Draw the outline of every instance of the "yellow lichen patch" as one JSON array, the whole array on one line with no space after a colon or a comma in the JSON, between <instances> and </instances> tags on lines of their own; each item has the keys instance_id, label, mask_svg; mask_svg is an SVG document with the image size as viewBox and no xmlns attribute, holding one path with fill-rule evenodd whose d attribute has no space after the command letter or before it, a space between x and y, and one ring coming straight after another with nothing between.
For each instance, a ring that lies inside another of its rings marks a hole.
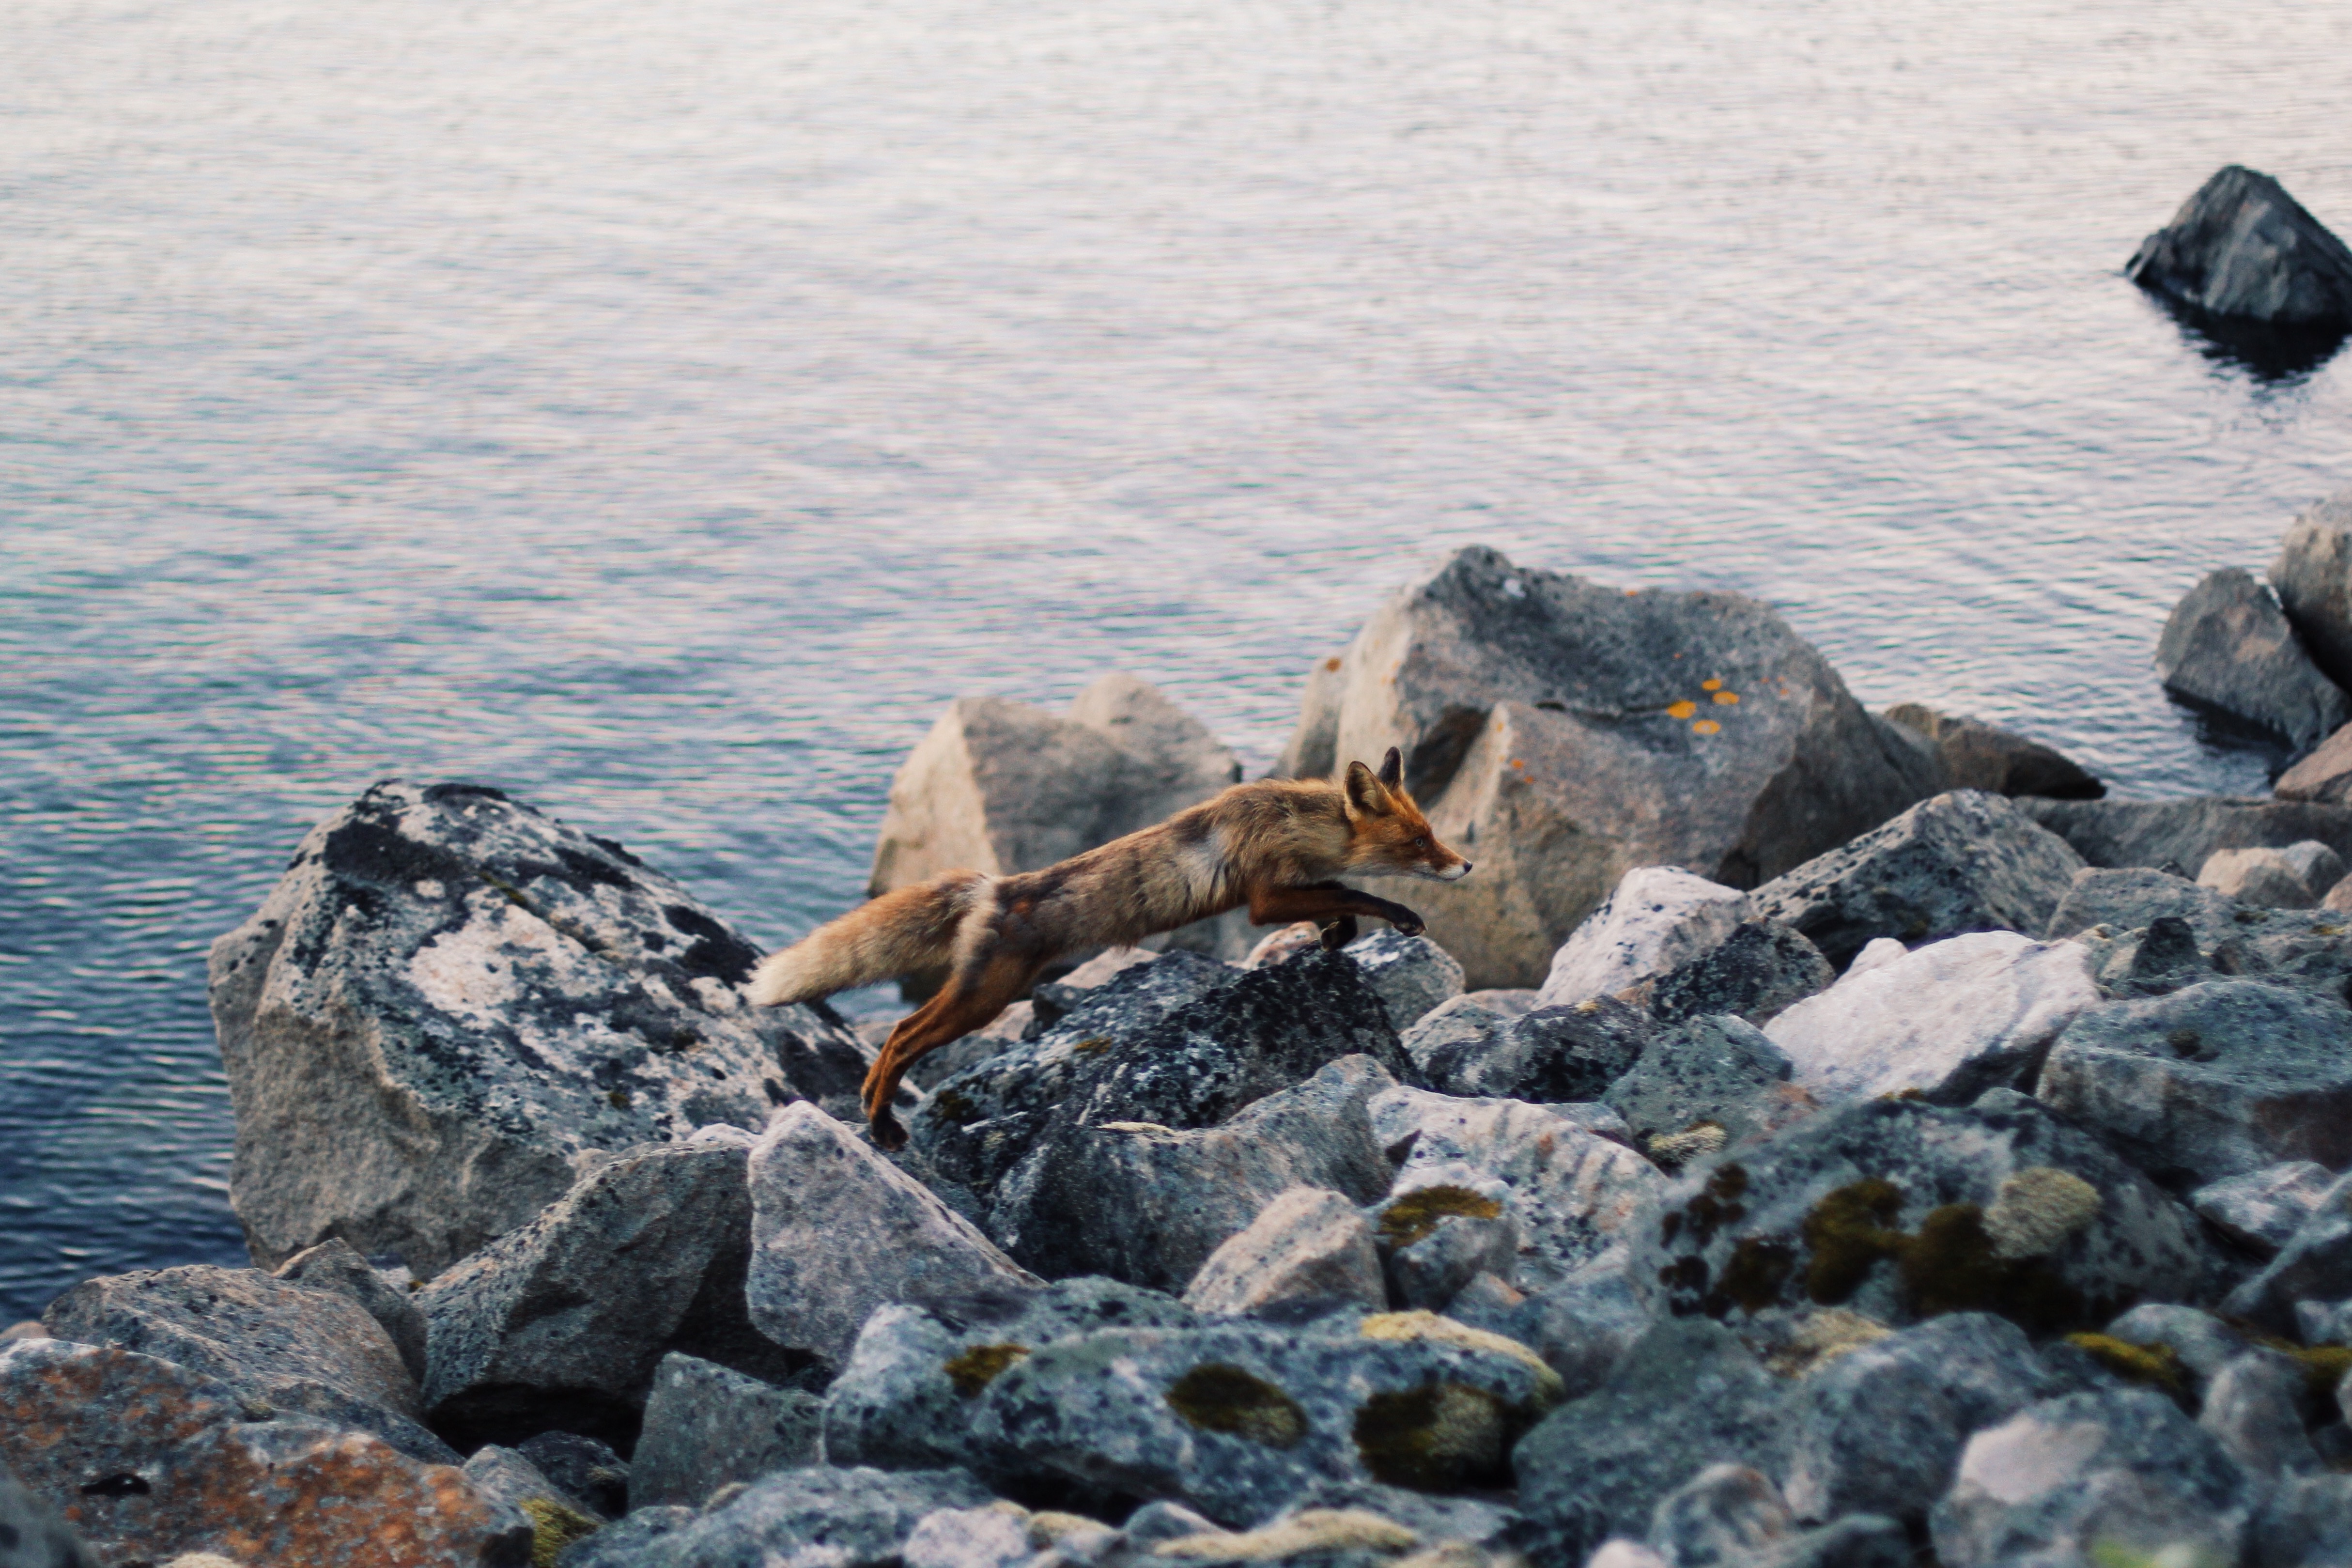
<instances>
[{"instance_id":1,"label":"yellow lichen patch","mask_svg":"<svg viewBox=\"0 0 2352 1568\"><path fill-rule=\"evenodd\" d=\"M975 1398L1006 1370L1031 1353L1029 1348L1016 1343L1000 1343L972 1346L943 1363L943 1370L953 1384L961 1398Z\"/></svg>"},{"instance_id":2,"label":"yellow lichen patch","mask_svg":"<svg viewBox=\"0 0 2352 1568\"><path fill-rule=\"evenodd\" d=\"M1161 1542L1153 1548L1153 1555L1191 1561L1265 1562L1311 1554L1321 1555L1360 1551L1387 1553L1403 1552L1420 1543L1416 1532L1368 1510L1309 1510L1249 1531L1202 1533Z\"/></svg>"},{"instance_id":3,"label":"yellow lichen patch","mask_svg":"<svg viewBox=\"0 0 2352 1568\"><path fill-rule=\"evenodd\" d=\"M1515 1431L1503 1402L1488 1391L1455 1382L1427 1384L1408 1391L1372 1394L1359 1410L1351 1431L1360 1458L1377 1481L1418 1490L1439 1491L1504 1478Z\"/></svg>"},{"instance_id":4,"label":"yellow lichen patch","mask_svg":"<svg viewBox=\"0 0 2352 1568\"><path fill-rule=\"evenodd\" d=\"M1721 726L1713 720L1698 720L1692 724L1693 733L1703 735L1710 735L1719 732Z\"/></svg>"},{"instance_id":5,"label":"yellow lichen patch","mask_svg":"<svg viewBox=\"0 0 2352 1568\"><path fill-rule=\"evenodd\" d=\"M1813 1313L1804 1321L1787 1342L1776 1348L1766 1358L1767 1368L1782 1376L1794 1379L1811 1374L1843 1355L1888 1336L1894 1331L1873 1318L1843 1309L1831 1307Z\"/></svg>"},{"instance_id":6,"label":"yellow lichen patch","mask_svg":"<svg viewBox=\"0 0 2352 1568\"><path fill-rule=\"evenodd\" d=\"M1983 1214L1984 1229L1999 1257L2013 1259L2047 1256L2090 1224L2101 1211L2104 1202L2097 1189L2075 1174L2054 1167L2034 1166L2015 1173L2001 1184L1994 1203Z\"/></svg>"},{"instance_id":7,"label":"yellow lichen patch","mask_svg":"<svg viewBox=\"0 0 2352 1568\"><path fill-rule=\"evenodd\" d=\"M1048 1510L1026 1515L1028 1536L1032 1547L1043 1551L1070 1538L1109 1529L1102 1522L1084 1515ZM1011 1510L1018 1506L1001 1501L989 1506Z\"/></svg>"},{"instance_id":8,"label":"yellow lichen patch","mask_svg":"<svg viewBox=\"0 0 2352 1568\"><path fill-rule=\"evenodd\" d=\"M1443 1542L1394 1561L1390 1568L1528 1568L1526 1559L1517 1553L1495 1552L1460 1541Z\"/></svg>"},{"instance_id":9,"label":"yellow lichen patch","mask_svg":"<svg viewBox=\"0 0 2352 1568\"><path fill-rule=\"evenodd\" d=\"M2315 1347L2290 1347L2287 1352L2302 1364L2314 1394L2324 1397L2336 1392L2352 1372L2352 1347L2324 1345Z\"/></svg>"},{"instance_id":10,"label":"yellow lichen patch","mask_svg":"<svg viewBox=\"0 0 2352 1568\"><path fill-rule=\"evenodd\" d=\"M1331 672L1338 672L1342 667L1342 661L1340 658L1335 656L1327 658L1324 663L1325 670Z\"/></svg>"},{"instance_id":11,"label":"yellow lichen patch","mask_svg":"<svg viewBox=\"0 0 2352 1568\"><path fill-rule=\"evenodd\" d=\"M520 1506L531 1521L533 1532L531 1557L532 1568L553 1568L565 1549L602 1529L602 1522L551 1497L523 1499Z\"/></svg>"},{"instance_id":12,"label":"yellow lichen patch","mask_svg":"<svg viewBox=\"0 0 2352 1568\"><path fill-rule=\"evenodd\" d=\"M1547 1405L1555 1402L1565 1388L1558 1374L1529 1347L1508 1337L1480 1330L1426 1310L1374 1314L1361 1321L1359 1331L1362 1337L1374 1340L1405 1342L1417 1340L1507 1356L1524 1364L1537 1374L1539 1396Z\"/></svg>"},{"instance_id":13,"label":"yellow lichen patch","mask_svg":"<svg viewBox=\"0 0 2352 1568\"><path fill-rule=\"evenodd\" d=\"M1111 1048L1115 1042L1111 1037L1098 1036L1078 1041L1069 1048L1075 1053L1096 1054Z\"/></svg>"},{"instance_id":14,"label":"yellow lichen patch","mask_svg":"<svg viewBox=\"0 0 2352 1568\"><path fill-rule=\"evenodd\" d=\"M2077 1332L2065 1335L2065 1342L2084 1352L2127 1381L2177 1394L2188 1386L2188 1373L2178 1353L2168 1344L2159 1342L2143 1347L2101 1333Z\"/></svg>"},{"instance_id":15,"label":"yellow lichen patch","mask_svg":"<svg viewBox=\"0 0 2352 1568\"><path fill-rule=\"evenodd\" d=\"M1720 1150L1727 1142L1727 1133L1720 1124L1711 1121L1701 1121L1677 1132L1654 1134L1645 1142L1644 1151L1653 1162L1669 1171L1678 1170L1692 1160Z\"/></svg>"},{"instance_id":16,"label":"yellow lichen patch","mask_svg":"<svg viewBox=\"0 0 2352 1568\"><path fill-rule=\"evenodd\" d=\"M1738 693L1726 690L1717 690L1713 693L1712 700L1715 704L1724 706L1736 705L1740 700Z\"/></svg>"},{"instance_id":17,"label":"yellow lichen patch","mask_svg":"<svg viewBox=\"0 0 2352 1568\"><path fill-rule=\"evenodd\" d=\"M1701 682L1702 690L1711 693L1720 691L1723 687L1723 682L1718 679L1711 678Z\"/></svg>"},{"instance_id":18,"label":"yellow lichen patch","mask_svg":"<svg viewBox=\"0 0 2352 1568\"><path fill-rule=\"evenodd\" d=\"M1677 720L1690 720L1696 713L1696 703L1687 700L1680 700L1669 705L1664 711L1671 717Z\"/></svg>"},{"instance_id":19,"label":"yellow lichen patch","mask_svg":"<svg viewBox=\"0 0 2352 1568\"><path fill-rule=\"evenodd\" d=\"M1199 1429L1240 1436L1279 1449L1295 1446L1308 1431L1305 1411L1283 1390L1241 1368L1224 1363L1208 1363L1194 1367L1179 1378L1164 1397L1181 1419Z\"/></svg>"},{"instance_id":20,"label":"yellow lichen patch","mask_svg":"<svg viewBox=\"0 0 2352 1568\"><path fill-rule=\"evenodd\" d=\"M1502 1211L1499 1203L1471 1189L1451 1184L1440 1184L1414 1190L1394 1200L1382 1212L1377 1227L1381 1239L1393 1247L1409 1247L1431 1235L1441 1219L1452 1215L1486 1219L1498 1217Z\"/></svg>"}]
</instances>

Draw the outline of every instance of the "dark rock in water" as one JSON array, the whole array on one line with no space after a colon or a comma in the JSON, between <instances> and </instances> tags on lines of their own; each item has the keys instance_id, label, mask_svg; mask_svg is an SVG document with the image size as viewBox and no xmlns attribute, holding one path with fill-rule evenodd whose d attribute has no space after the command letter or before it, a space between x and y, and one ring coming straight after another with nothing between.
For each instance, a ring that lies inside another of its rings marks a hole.
<instances>
[{"instance_id":1,"label":"dark rock in water","mask_svg":"<svg viewBox=\"0 0 2352 1568\"><path fill-rule=\"evenodd\" d=\"M820 1562L831 1568L896 1568L908 1538L925 1516L942 1509L977 1508L992 1500L986 1488L963 1470L886 1472L870 1469L813 1467L785 1471L754 1484L720 1507L659 1534L625 1558L590 1557L617 1568L718 1568L718 1564Z\"/></svg>"},{"instance_id":2,"label":"dark rock in water","mask_svg":"<svg viewBox=\"0 0 2352 1568\"><path fill-rule=\"evenodd\" d=\"M390 1568L463 1568L528 1561L533 1539L530 1520L517 1510L485 1499L451 1469L408 1457L363 1432L283 1418L229 1386L155 1357L110 1347L44 1340L12 1343L0 1352L0 1459L37 1496L63 1500L67 1517L102 1563L163 1563L184 1553L207 1552L257 1564L364 1563Z\"/></svg>"},{"instance_id":3,"label":"dark rock in water","mask_svg":"<svg viewBox=\"0 0 2352 1568\"><path fill-rule=\"evenodd\" d=\"M1461 1098L1498 1097L1539 1103L1594 1101L1634 1063L1655 1029L1647 1012L1610 996L1566 1005L1540 1008L1494 1022L1486 1030L1440 1036L1437 1026L1425 1027L1409 1044L1421 1072L1433 1089Z\"/></svg>"},{"instance_id":4,"label":"dark rock in water","mask_svg":"<svg viewBox=\"0 0 2352 1568\"><path fill-rule=\"evenodd\" d=\"M1716 1128L1722 1135L1717 1145L1734 1143L1811 1112L1810 1100L1789 1087L1791 1061L1760 1030L1735 1016L1699 1016L1654 1037L1635 1065L1601 1097L1623 1116L1638 1148L1703 1124Z\"/></svg>"},{"instance_id":5,"label":"dark rock in water","mask_svg":"<svg viewBox=\"0 0 2352 1568\"><path fill-rule=\"evenodd\" d=\"M4 1464L0 1464L0 1568L98 1568L97 1563L77 1533L56 1511L28 1490Z\"/></svg>"},{"instance_id":6,"label":"dark rock in water","mask_svg":"<svg viewBox=\"0 0 2352 1568\"><path fill-rule=\"evenodd\" d=\"M364 1255L395 1252L425 1278L531 1217L571 1188L576 1154L683 1138L705 1123L729 1121L756 1131L775 1106L798 1097L853 1097L866 1067L851 1034L819 1010L751 1008L740 988L759 952L678 885L628 854L478 785L383 782L310 832L263 909L212 949L212 1007L238 1122L231 1194L257 1259L268 1267L338 1235Z\"/></svg>"},{"instance_id":7,"label":"dark rock in water","mask_svg":"<svg viewBox=\"0 0 2352 1568\"><path fill-rule=\"evenodd\" d=\"M1774 920L1744 921L1722 943L1632 991L1628 998L1662 1023L1673 1024L1707 1015L1731 1015L1759 1026L1793 1004L1829 987L1837 973L1821 950L1795 928Z\"/></svg>"},{"instance_id":8,"label":"dark rock in water","mask_svg":"<svg viewBox=\"0 0 2352 1568\"><path fill-rule=\"evenodd\" d=\"M2176 605L2159 639L2154 663L2164 688L2179 698L2274 735L2297 752L2308 751L2352 718L2352 698L2319 670L2268 588L2241 568L2228 568L2210 574Z\"/></svg>"},{"instance_id":9,"label":"dark rock in water","mask_svg":"<svg viewBox=\"0 0 2352 1568\"><path fill-rule=\"evenodd\" d=\"M2255 982L2213 980L2155 998L2103 1005L2077 1017L2059 1038L2043 1068L2036 1096L2063 1115L2099 1131L2150 1173L2185 1188L2294 1160L2315 1161L2333 1170L2352 1164L2352 1018L2341 1003Z\"/></svg>"},{"instance_id":10,"label":"dark rock in water","mask_svg":"<svg viewBox=\"0 0 2352 1568\"><path fill-rule=\"evenodd\" d=\"M1359 1332L1296 1332L1243 1324L1190 1330L1109 1331L1052 1343L1013 1364L987 1386L975 1430L997 1478L1006 1485L1069 1488L1096 1507L1153 1498L1178 1500L1228 1526L1260 1522L1330 1480L1370 1481L1442 1493L1506 1479L1511 1443L1557 1399L1558 1381L1526 1348L1416 1313L1366 1318Z\"/></svg>"},{"instance_id":11,"label":"dark rock in water","mask_svg":"<svg viewBox=\"0 0 2352 1568\"><path fill-rule=\"evenodd\" d=\"M746 1313L745 1287L751 1248L751 1203L746 1189L747 1150L740 1142L635 1149L594 1168L560 1203L431 1282L417 1296L431 1330L431 1373L425 1393L436 1426L467 1441L516 1442L551 1426L587 1434L625 1447L632 1440L656 1368L667 1352L682 1350L759 1375L788 1377L811 1362L761 1337Z\"/></svg>"},{"instance_id":12,"label":"dark rock in water","mask_svg":"<svg viewBox=\"0 0 2352 1568\"><path fill-rule=\"evenodd\" d=\"M2296 1328L2294 1303L2341 1301L2352 1297L2352 1174L2337 1180L2268 1265L2254 1278L2239 1286L2223 1302L2224 1311L2252 1320L2277 1333L2292 1333Z\"/></svg>"},{"instance_id":13,"label":"dark rock in water","mask_svg":"<svg viewBox=\"0 0 2352 1568\"><path fill-rule=\"evenodd\" d=\"M162 1358L233 1387L246 1399L332 1426L365 1431L425 1463L455 1463L457 1454L416 1422L421 1411L417 1388L383 1325L343 1295L280 1282L255 1270L189 1266L88 1280L54 1300L44 1315L44 1324L58 1340L120 1348Z\"/></svg>"},{"instance_id":14,"label":"dark rock in water","mask_svg":"<svg viewBox=\"0 0 2352 1568\"><path fill-rule=\"evenodd\" d=\"M551 1429L525 1439L515 1447L576 1504L595 1514L614 1520L627 1512L628 1464L605 1444L583 1435Z\"/></svg>"},{"instance_id":15,"label":"dark rock in water","mask_svg":"<svg viewBox=\"0 0 2352 1568\"><path fill-rule=\"evenodd\" d=\"M1841 967L1872 939L1892 936L1907 943L1985 930L2040 931L2063 897L2084 858L2004 799L1977 790L1936 795L1886 824L1755 889L1749 903L1755 912L1793 926Z\"/></svg>"},{"instance_id":16,"label":"dark rock in water","mask_svg":"<svg viewBox=\"0 0 2352 1568\"><path fill-rule=\"evenodd\" d=\"M1793 1392L1792 1442L1787 1485L1790 1504L1801 1518L1821 1521L1867 1510L1922 1524L1928 1509L1948 1489L1964 1445L1972 1433L2006 1419L2026 1405L2058 1392L2023 1332L2002 1318L1956 1312L1846 1352L1802 1380Z\"/></svg>"},{"instance_id":17,"label":"dark rock in water","mask_svg":"<svg viewBox=\"0 0 2352 1568\"><path fill-rule=\"evenodd\" d=\"M2268 574L2284 610L2320 668L2340 685L2352 685L2352 489L2327 497L2298 515L2288 527ZM2344 847L2329 839L2341 853Z\"/></svg>"},{"instance_id":18,"label":"dark rock in water","mask_svg":"<svg viewBox=\"0 0 2352 1568\"><path fill-rule=\"evenodd\" d=\"M675 1353L665 1357L656 1370L629 1474L631 1504L698 1506L713 1492L729 1483L754 1481L774 1471L819 1462L823 1401L803 1390L779 1387L709 1362Z\"/></svg>"},{"instance_id":19,"label":"dark rock in water","mask_svg":"<svg viewBox=\"0 0 2352 1568\"><path fill-rule=\"evenodd\" d=\"M385 1278L344 1242L338 1237L299 1254L276 1270L276 1277L289 1283L346 1296L378 1321L392 1339L412 1379L421 1384L426 1374L426 1323L409 1293Z\"/></svg>"},{"instance_id":20,"label":"dark rock in water","mask_svg":"<svg viewBox=\"0 0 2352 1568\"><path fill-rule=\"evenodd\" d=\"M1932 749L1944 773L1947 788L1981 790L2008 796L2034 795L2064 799L2098 799L2105 794L2103 783L2053 748L1965 716L1944 715L1920 703L1906 703L1885 710L1882 717L1918 735Z\"/></svg>"},{"instance_id":21,"label":"dark rock in water","mask_svg":"<svg viewBox=\"0 0 2352 1568\"><path fill-rule=\"evenodd\" d=\"M1265 1095L1303 1081L1329 1061L1352 1054L1370 1054L1401 1079L1419 1077L1398 1046L1382 1004L1358 965L1341 954L1324 952L1248 971L1190 953L1171 952L1149 964L1127 969L1094 989L1040 1036L940 1083L910 1121L910 1139L940 1175L984 1195L1051 1126L1094 1126L1113 1121L1144 1122L1177 1130L1213 1127Z\"/></svg>"},{"instance_id":22,"label":"dark rock in water","mask_svg":"<svg viewBox=\"0 0 2352 1568\"><path fill-rule=\"evenodd\" d=\"M2219 1262L2195 1217L2096 1140L2021 1095L1998 1089L1972 1107L1949 1108L1895 1098L1849 1101L1758 1145L1696 1165L1663 1194L1651 1222L1635 1228L1630 1278L1653 1310L1741 1321L1804 1303L1848 1308L1895 1326L1953 1311L1993 1311L2036 1333L2094 1325L2143 1299L2203 1300L2217 1289Z\"/></svg>"},{"instance_id":23,"label":"dark rock in water","mask_svg":"<svg viewBox=\"0 0 2352 1568\"><path fill-rule=\"evenodd\" d=\"M2284 847L2313 839L2352 859L2352 808L2252 798L2199 797L2162 802L2018 800L2015 807L2069 843L2088 865L2096 868L2168 868L2192 877L2215 850L2259 846Z\"/></svg>"},{"instance_id":24,"label":"dark rock in water","mask_svg":"<svg viewBox=\"0 0 2352 1568\"><path fill-rule=\"evenodd\" d=\"M1523 1542L1537 1562L1577 1563L1611 1535L1644 1533L1659 1502L1708 1464L1740 1464L1771 1474L1782 1468L1790 1435L1786 1391L1727 1331L1703 1319L1659 1322L1639 1342L1598 1391L1561 1406L1520 1442L1512 1458L1528 1525Z\"/></svg>"},{"instance_id":25,"label":"dark rock in water","mask_svg":"<svg viewBox=\"0 0 2352 1568\"><path fill-rule=\"evenodd\" d=\"M1066 1108L998 1188L988 1229L1012 1257L1047 1279L1097 1273L1154 1289L1181 1291L1221 1243L1247 1226L1275 1198L1294 1186L1326 1187L1364 1204L1386 1192L1392 1172L1364 1105L1374 1095L1395 1085L1392 1078L1369 1056L1351 1056L1330 1063L1304 1083L1259 1099L1223 1125L1183 1130L1139 1119L1087 1120L1084 1105Z\"/></svg>"},{"instance_id":26,"label":"dark rock in water","mask_svg":"<svg viewBox=\"0 0 2352 1568\"><path fill-rule=\"evenodd\" d=\"M2184 1562L2239 1563L2243 1531L2260 1499L2259 1488L2210 1437L2161 1394L2137 1389L2072 1394L2031 1406L2001 1425L1976 1433L1965 1447L1952 1489L1932 1510L1931 1533L1937 1560L1950 1568L1988 1568L2018 1562L2096 1561L2100 1554L2179 1551Z\"/></svg>"},{"instance_id":27,"label":"dark rock in water","mask_svg":"<svg viewBox=\"0 0 2352 1568\"><path fill-rule=\"evenodd\" d=\"M2269 176L2236 164L2218 170L2179 210L2168 226L2147 237L2126 267L2126 276L2144 289L2179 305L2216 317L2242 319L2285 326L2352 326L2352 252Z\"/></svg>"},{"instance_id":28,"label":"dark rock in water","mask_svg":"<svg viewBox=\"0 0 2352 1568\"><path fill-rule=\"evenodd\" d=\"M1097 1278L1066 1279L1038 1289L1001 1289L936 1300L927 1306L885 1306L868 1319L844 1370L824 1395L824 1447L829 1462L898 1469L969 1466L978 1462L970 1434L982 1392L1008 1368L1055 1341L1110 1329L1193 1327L1196 1314L1167 1296Z\"/></svg>"}]
</instances>

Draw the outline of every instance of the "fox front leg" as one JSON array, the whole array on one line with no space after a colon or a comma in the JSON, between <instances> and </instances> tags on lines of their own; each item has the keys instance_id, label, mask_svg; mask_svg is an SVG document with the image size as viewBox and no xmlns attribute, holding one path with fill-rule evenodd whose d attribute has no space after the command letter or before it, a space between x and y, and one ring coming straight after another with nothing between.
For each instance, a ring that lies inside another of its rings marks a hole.
<instances>
[{"instance_id":1,"label":"fox front leg","mask_svg":"<svg viewBox=\"0 0 2352 1568\"><path fill-rule=\"evenodd\" d=\"M1357 938L1360 929L1357 916L1346 913L1323 925L1320 931L1321 946L1327 951L1338 951Z\"/></svg>"},{"instance_id":2,"label":"fox front leg","mask_svg":"<svg viewBox=\"0 0 2352 1568\"><path fill-rule=\"evenodd\" d=\"M1265 889L1253 895L1249 906L1251 921L1257 924L1276 924L1306 920L1343 929L1352 937L1354 916L1372 916L1388 921L1403 935L1420 935L1424 928L1420 916L1406 907L1332 881L1305 886ZM1334 945L1328 931L1325 934L1326 946Z\"/></svg>"}]
</instances>

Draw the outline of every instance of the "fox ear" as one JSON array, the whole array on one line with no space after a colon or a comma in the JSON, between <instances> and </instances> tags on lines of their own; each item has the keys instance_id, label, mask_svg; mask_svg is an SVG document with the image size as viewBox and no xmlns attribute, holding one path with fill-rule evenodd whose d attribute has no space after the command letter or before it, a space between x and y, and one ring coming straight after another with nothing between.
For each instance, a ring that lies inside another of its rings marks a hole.
<instances>
[{"instance_id":1,"label":"fox ear","mask_svg":"<svg viewBox=\"0 0 2352 1568\"><path fill-rule=\"evenodd\" d=\"M1360 761L1351 761L1348 767L1344 781L1346 800L1351 811L1362 816L1385 816L1391 811L1391 803L1386 790L1369 767Z\"/></svg>"},{"instance_id":2,"label":"fox ear","mask_svg":"<svg viewBox=\"0 0 2352 1568\"><path fill-rule=\"evenodd\" d=\"M1377 775L1378 782L1386 788L1392 790L1400 787L1402 768L1401 750L1391 745L1387 751Z\"/></svg>"}]
</instances>

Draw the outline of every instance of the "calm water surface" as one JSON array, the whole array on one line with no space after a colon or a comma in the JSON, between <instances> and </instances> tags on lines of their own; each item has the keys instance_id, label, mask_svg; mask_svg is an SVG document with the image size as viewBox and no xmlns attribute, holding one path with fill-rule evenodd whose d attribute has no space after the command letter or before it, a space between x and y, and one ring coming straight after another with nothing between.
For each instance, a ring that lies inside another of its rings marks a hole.
<instances>
[{"instance_id":1,"label":"calm water surface","mask_svg":"<svg viewBox=\"0 0 2352 1568\"><path fill-rule=\"evenodd\" d=\"M1455 0L950 0L315 5L210 0L156 5L0 0L0 1322L88 1273L242 1256L223 1186L231 1128L203 994L205 947L261 899L304 827L384 773L480 777L633 847L773 941L856 898L893 763L952 694L980 689L1055 703L1114 665L1166 685L1257 763L1279 748L1306 662L1343 641L1384 589L1461 542L1625 584L1736 587L1778 604L1871 703L1916 698L2021 725L2137 795L2262 787L2260 760L2204 747L2147 670L2164 611L2206 569L2263 563L2291 512L2352 476L2345 367L2266 381L2178 328L2116 276L2135 243L2220 163L2249 162L2352 232L2352 7L2088 0L1918 4Z\"/></svg>"}]
</instances>

